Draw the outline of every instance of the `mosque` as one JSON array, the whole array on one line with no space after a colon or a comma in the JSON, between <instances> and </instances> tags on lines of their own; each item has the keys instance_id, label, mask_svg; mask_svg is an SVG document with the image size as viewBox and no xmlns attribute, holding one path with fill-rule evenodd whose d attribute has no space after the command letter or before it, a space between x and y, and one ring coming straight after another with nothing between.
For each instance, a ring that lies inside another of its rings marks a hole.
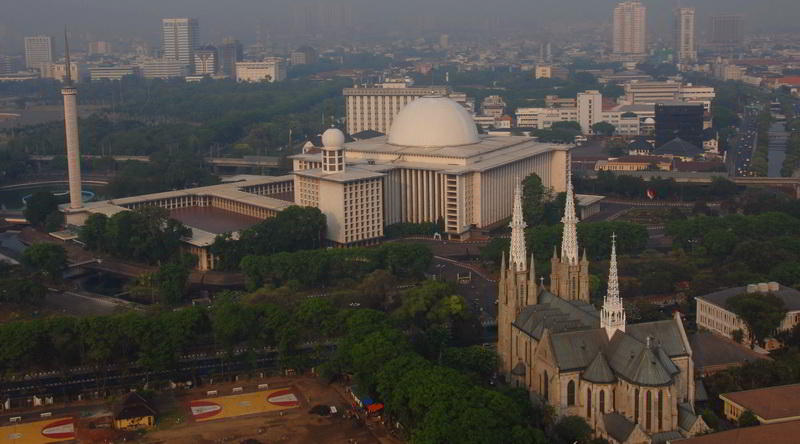
<instances>
[{"instance_id":1,"label":"mosque","mask_svg":"<svg viewBox=\"0 0 800 444\"><path fill-rule=\"evenodd\" d=\"M588 259L585 252L580 259L574 198L569 172L567 178L567 193L561 249L553 252L550 289L545 289L541 279L538 284L532 253L528 260L525 242L521 184L516 185L513 201L512 231L509 254L502 259L498 298L498 350L502 374L509 383L527 390L535 401L551 405L559 416L576 415L585 418L597 436L619 444L638 444L661 443L699 434L710 430L695 409L695 382L692 352L679 312L672 319L628 325L619 290L617 271L616 236L613 236L607 294L599 311L589 301Z\"/></svg>"},{"instance_id":2,"label":"mosque","mask_svg":"<svg viewBox=\"0 0 800 444\"><path fill-rule=\"evenodd\" d=\"M372 244L383 239L385 226L401 222L444 222L444 235L452 239L467 239L472 228L489 228L504 222L512 215L511 195L516 178L536 173L545 185L560 193L566 189L568 145L538 143L533 137L480 135L472 116L457 102L443 96L424 96L406 105L397 116L388 135L347 143L343 132L332 127L323 133L321 150L292 156L293 172L283 176L242 176L229 178L224 184L87 203L77 202L65 210L68 224L80 226L91 213L112 214L149 205L168 209L171 215L192 229L192 236L184 240L186 251L198 256L198 270L213 269L216 259L208 249L218 234L238 232L294 204L319 208L327 217L327 241L330 246L343 247ZM78 160L76 142L69 151ZM80 181L70 180L70 188L80 187ZM68 122L77 125L76 120L68 117Z\"/></svg>"}]
</instances>

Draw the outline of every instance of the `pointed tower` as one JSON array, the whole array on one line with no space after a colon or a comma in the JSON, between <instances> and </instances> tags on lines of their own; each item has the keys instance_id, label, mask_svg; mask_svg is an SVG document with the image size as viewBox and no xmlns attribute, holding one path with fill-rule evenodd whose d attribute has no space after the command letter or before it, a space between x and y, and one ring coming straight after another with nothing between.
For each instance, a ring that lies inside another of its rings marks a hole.
<instances>
[{"instance_id":1,"label":"pointed tower","mask_svg":"<svg viewBox=\"0 0 800 444\"><path fill-rule=\"evenodd\" d=\"M571 154L567 155L567 181L565 211L562 219L563 227L561 255L558 259L555 250L551 263L551 281L550 290L554 295L567 300L579 300L589 303L589 297L588 260L584 252L584 258L580 261L577 234L577 226L578 220L574 203L575 197L571 180Z\"/></svg>"},{"instance_id":2,"label":"pointed tower","mask_svg":"<svg viewBox=\"0 0 800 444\"><path fill-rule=\"evenodd\" d=\"M523 308L537 303L537 289L534 272L533 255L530 256L531 261L528 265L524 230L526 226L523 216L522 207L522 186L518 179L514 192L513 211L510 227L512 231L507 265L505 253L503 255L501 267L501 275L498 285L498 352L501 363L501 371L509 381L511 376L511 370L517 359L512 350L512 339L513 331L512 324Z\"/></svg>"},{"instance_id":3,"label":"pointed tower","mask_svg":"<svg viewBox=\"0 0 800 444\"><path fill-rule=\"evenodd\" d=\"M612 247L610 263L607 294L604 298L603 307L601 313L601 327L605 329L609 340L617 330L625 332L626 316L619 292L619 288L617 270L616 245L616 235L612 234Z\"/></svg>"},{"instance_id":4,"label":"pointed tower","mask_svg":"<svg viewBox=\"0 0 800 444\"><path fill-rule=\"evenodd\" d=\"M65 127L65 134L67 157L70 201L69 206L69 210L77 210L83 207L82 199L79 143L78 130L77 97L77 91L72 82L71 71L71 65L68 41L66 27L65 29L65 67L66 75L64 85L61 90L64 105Z\"/></svg>"}]
</instances>

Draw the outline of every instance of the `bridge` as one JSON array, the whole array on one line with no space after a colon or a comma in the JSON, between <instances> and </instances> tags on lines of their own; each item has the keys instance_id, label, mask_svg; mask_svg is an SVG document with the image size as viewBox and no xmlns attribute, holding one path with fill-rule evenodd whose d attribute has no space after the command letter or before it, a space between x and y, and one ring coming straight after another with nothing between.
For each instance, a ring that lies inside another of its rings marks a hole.
<instances>
[{"instance_id":1,"label":"bridge","mask_svg":"<svg viewBox=\"0 0 800 444\"><path fill-rule=\"evenodd\" d=\"M690 172L668 171L628 171L620 173L628 176L639 177L645 180L658 179L673 179L678 183L687 183L710 184L714 178L721 177L743 186L763 186L791 191L796 199L800 199L800 177L773 177L741 176L729 177L726 173L720 172ZM585 173L585 176L591 178L597 178L597 173L593 171Z\"/></svg>"},{"instance_id":2,"label":"bridge","mask_svg":"<svg viewBox=\"0 0 800 444\"><path fill-rule=\"evenodd\" d=\"M281 166L281 158L273 156L246 156L241 158L215 157L204 157L204 162L212 166L227 167L255 167L276 168ZM122 155L104 156L83 154L80 158L85 159L100 159L109 157L118 162L136 161L141 162L150 162L149 156ZM34 161L41 162L48 162L54 159L55 155L31 155L29 158Z\"/></svg>"}]
</instances>

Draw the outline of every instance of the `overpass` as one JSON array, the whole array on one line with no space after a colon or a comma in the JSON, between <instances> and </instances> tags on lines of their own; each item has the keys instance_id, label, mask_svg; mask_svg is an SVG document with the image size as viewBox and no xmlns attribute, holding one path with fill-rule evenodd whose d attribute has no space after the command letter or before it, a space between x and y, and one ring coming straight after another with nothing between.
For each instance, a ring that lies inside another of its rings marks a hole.
<instances>
[{"instance_id":1,"label":"overpass","mask_svg":"<svg viewBox=\"0 0 800 444\"><path fill-rule=\"evenodd\" d=\"M619 174L641 178L645 180L649 180L657 178L664 179L673 179L678 183L687 183L710 184L715 177L721 177L743 186L763 186L791 191L796 199L800 199L800 177L773 177L741 176L729 177L727 173L719 172L690 172L668 171L626 171ZM586 177L593 178L597 178L597 173L593 171L589 171L584 173Z\"/></svg>"},{"instance_id":2,"label":"overpass","mask_svg":"<svg viewBox=\"0 0 800 444\"><path fill-rule=\"evenodd\" d=\"M274 156L247 156L240 158L216 157L204 157L204 162L215 167L256 167L277 168L281 166L281 158ZM141 162L150 162L149 156L122 155L104 156L83 154L80 158L87 159L100 159L109 157L118 162L136 161ZM48 162L54 159L55 155L32 155L28 157L33 161L44 162Z\"/></svg>"}]
</instances>

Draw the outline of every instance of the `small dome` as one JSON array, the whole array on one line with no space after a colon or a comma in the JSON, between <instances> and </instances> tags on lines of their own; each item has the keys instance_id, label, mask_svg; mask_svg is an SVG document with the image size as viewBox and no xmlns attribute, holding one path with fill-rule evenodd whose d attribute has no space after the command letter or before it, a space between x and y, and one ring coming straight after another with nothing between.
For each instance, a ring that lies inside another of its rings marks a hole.
<instances>
[{"instance_id":1,"label":"small dome","mask_svg":"<svg viewBox=\"0 0 800 444\"><path fill-rule=\"evenodd\" d=\"M345 142L345 137L344 133L340 130L336 128L328 128L322 135L321 139L324 147L335 148L339 148L343 146Z\"/></svg>"},{"instance_id":2,"label":"small dome","mask_svg":"<svg viewBox=\"0 0 800 444\"><path fill-rule=\"evenodd\" d=\"M388 143L401 146L420 147L440 147L473 144L480 142L475 122L471 115L460 105L451 99L440 96L424 96L413 101L404 107L394 119L388 138Z\"/></svg>"},{"instance_id":3,"label":"small dome","mask_svg":"<svg viewBox=\"0 0 800 444\"><path fill-rule=\"evenodd\" d=\"M651 117L649 117L644 120L645 125L646 124L655 124L655 120Z\"/></svg>"}]
</instances>

